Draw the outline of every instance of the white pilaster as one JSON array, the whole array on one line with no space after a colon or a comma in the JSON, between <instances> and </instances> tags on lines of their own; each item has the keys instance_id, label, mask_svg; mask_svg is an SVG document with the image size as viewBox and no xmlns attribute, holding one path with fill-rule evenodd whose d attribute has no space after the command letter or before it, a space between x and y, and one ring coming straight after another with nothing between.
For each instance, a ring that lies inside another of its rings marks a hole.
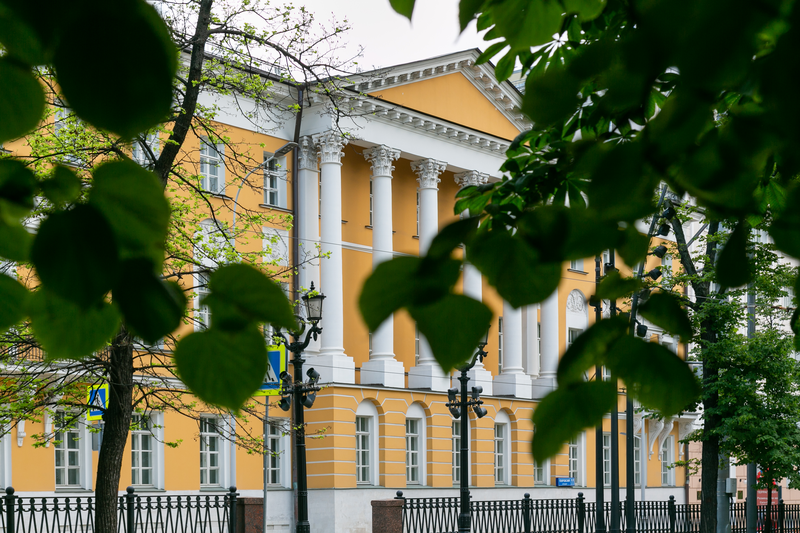
<instances>
[{"instance_id":1,"label":"white pilaster","mask_svg":"<svg viewBox=\"0 0 800 533\"><path fill-rule=\"evenodd\" d=\"M509 303L504 301L503 306L503 356L504 360L501 374L494 379L494 395L509 396L520 398L531 398L531 379L524 371L522 364L523 349L522 342L522 314L521 309L514 309Z\"/></svg>"},{"instance_id":2,"label":"white pilaster","mask_svg":"<svg viewBox=\"0 0 800 533\"><path fill-rule=\"evenodd\" d=\"M463 271L463 294L482 302L482 276L477 268L470 264L465 256ZM471 383L483 387L483 395L493 395L493 376L479 359L474 366L468 373ZM488 182L488 175L475 171L470 171L457 174L453 177L460 188L472 185L480 185ZM486 348L489 357L497 356L497 346L493 347L491 342ZM467 210L460 215L462 219L470 216Z\"/></svg>"},{"instance_id":3,"label":"white pilaster","mask_svg":"<svg viewBox=\"0 0 800 533\"><path fill-rule=\"evenodd\" d=\"M399 158L400 151L384 146L378 146L364 151L364 157L371 163L372 173L373 213L372 245L373 251L373 268L393 257L392 217L392 163ZM372 334L372 350L369 360L362 365L360 384L378 384L391 387L405 388L405 369L403 364L395 359L393 351L393 314Z\"/></svg>"},{"instance_id":4,"label":"white pilaster","mask_svg":"<svg viewBox=\"0 0 800 533\"><path fill-rule=\"evenodd\" d=\"M320 287L319 252L317 248L320 242L319 227L319 171L317 161L318 155L312 139L304 136L300 141L298 175L298 199L296 223L298 227L298 235L300 248L298 274L301 287L308 289L313 281L315 287ZM319 354L320 342L312 339L304 353L308 356L315 356Z\"/></svg>"},{"instance_id":5,"label":"white pilaster","mask_svg":"<svg viewBox=\"0 0 800 533\"><path fill-rule=\"evenodd\" d=\"M419 252L420 256L426 253L433 239L438 231L438 189L439 177L446 168L446 163L432 159L423 159L411 163L412 169L418 176L420 200L419 213ZM418 365L409 369L408 386L413 389L428 389L436 391L444 391L449 388L450 380L443 372L433 356L432 351L424 335L420 335L420 355Z\"/></svg>"},{"instance_id":6,"label":"white pilaster","mask_svg":"<svg viewBox=\"0 0 800 533\"><path fill-rule=\"evenodd\" d=\"M331 255L321 264L321 282L318 289L326 295L323 311L323 318L320 324L323 328L323 332L320 336L320 355L315 358L316 369L320 372L323 382L355 383L355 365L353 360L344 353L343 295L341 169L342 150L347 141L337 132L331 131L313 136L320 160L320 176L323 193L321 212L321 253Z\"/></svg>"},{"instance_id":7,"label":"white pilaster","mask_svg":"<svg viewBox=\"0 0 800 533\"><path fill-rule=\"evenodd\" d=\"M533 398L541 398L556 387L556 375L559 357L559 313L558 288L541 304L541 367L538 379L533 380Z\"/></svg>"},{"instance_id":8,"label":"white pilaster","mask_svg":"<svg viewBox=\"0 0 800 533\"><path fill-rule=\"evenodd\" d=\"M539 304L534 304L526 307L524 317L525 357L527 357L527 373L533 378L538 378L540 373L540 356L539 345L538 322L538 316Z\"/></svg>"}]
</instances>

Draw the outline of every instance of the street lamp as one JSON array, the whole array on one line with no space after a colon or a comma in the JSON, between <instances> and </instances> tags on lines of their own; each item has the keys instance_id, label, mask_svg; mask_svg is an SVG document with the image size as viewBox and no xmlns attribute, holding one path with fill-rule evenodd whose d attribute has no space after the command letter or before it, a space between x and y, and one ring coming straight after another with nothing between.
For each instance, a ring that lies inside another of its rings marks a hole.
<instances>
[{"instance_id":1,"label":"street lamp","mask_svg":"<svg viewBox=\"0 0 800 533\"><path fill-rule=\"evenodd\" d=\"M488 343L489 329L479 342L477 351L470 362L461 368L459 380L461 384L460 401L458 397L459 389L455 387L448 389L448 401L446 405L455 419L461 418L460 431L460 511L458 519L458 533L469 533L471 529L470 500L470 492L468 486L468 466L469 438L468 428L469 418L467 410L471 406L477 418L481 418L487 414L487 410L481 406L484 402L479 398L483 390L481 386L472 386L472 399L469 398L467 390L469 379L468 372L475 365L478 360L482 361L489 354L483 350Z\"/></svg>"},{"instance_id":2,"label":"street lamp","mask_svg":"<svg viewBox=\"0 0 800 533\"><path fill-rule=\"evenodd\" d=\"M308 501L304 415L303 409L312 407L316 397L316 392L320 390L318 383L321 375L313 368L309 368L306 373L308 380L304 382L302 376L304 360L302 353L308 346L312 337L316 340L322 331L318 324L322 318L322 303L326 296L316 291L312 282L309 292L302 297L306 312L305 321L311 325L304 338L300 341L303 331L290 333L296 341L289 343L279 329L274 336L279 337L293 355L294 379L285 371L279 375L282 382L280 408L287 412L292 404L291 397L294 401L295 455L297 470L297 496L298 518L296 533L311 533L308 517Z\"/></svg>"}]
</instances>

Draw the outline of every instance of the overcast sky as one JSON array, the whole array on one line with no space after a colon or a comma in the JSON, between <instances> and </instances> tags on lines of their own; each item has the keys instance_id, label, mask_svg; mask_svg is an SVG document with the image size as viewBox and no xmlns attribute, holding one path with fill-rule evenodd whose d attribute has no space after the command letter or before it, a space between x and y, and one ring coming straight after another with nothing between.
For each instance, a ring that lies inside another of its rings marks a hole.
<instances>
[{"instance_id":1,"label":"overcast sky","mask_svg":"<svg viewBox=\"0 0 800 533\"><path fill-rule=\"evenodd\" d=\"M333 13L338 20L347 20L352 28L345 38L354 52L359 44L364 47L364 55L358 62L362 70L370 70L374 67L384 67L432 57L471 48L487 48L475 30L474 21L461 36L458 21L458 0L418 0L412 22L392 11L389 0L297 0L297 4L301 4L316 14L318 20L328 20Z\"/></svg>"}]
</instances>

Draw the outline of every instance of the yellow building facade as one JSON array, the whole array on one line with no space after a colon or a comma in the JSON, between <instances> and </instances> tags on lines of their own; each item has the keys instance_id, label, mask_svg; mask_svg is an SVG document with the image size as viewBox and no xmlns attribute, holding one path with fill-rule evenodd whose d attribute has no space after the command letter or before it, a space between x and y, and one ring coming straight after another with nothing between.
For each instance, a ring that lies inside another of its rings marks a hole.
<instances>
[{"instance_id":1,"label":"yellow building facade","mask_svg":"<svg viewBox=\"0 0 800 533\"><path fill-rule=\"evenodd\" d=\"M500 180L506 149L515 136L529 126L519 111L521 96L510 82L497 83L491 65L475 65L477 49L365 74L354 79L351 116L335 120L322 100L306 99L296 151L280 160L277 181L264 178L264 188L239 188L236 180L293 138L294 122L253 127L230 97L206 94L203 103L219 105L218 122L232 142L251 147L253 165L226 161L223 148L205 146L197 137L187 140L181 164L204 177L203 186L212 193L204 217L237 201L241 208L278 216L240 245L248 251L266 250L265 254L287 265L302 263L297 272L299 287L314 285L326 295L321 336L305 351L306 365L319 371L323 386L313 406L305 411L311 530L321 533L371 531L371 500L392 498L399 489L408 497L457 496L459 427L447 408L447 389L458 383L436 365L426 341L406 312L397 313L378 330L370 333L357 311L360 288L377 264L392 257L423 254L438 229L454 219L454 196L461 187ZM519 499L528 491L533 498L573 498L580 492L594 500L596 454L594 429L588 429L545 464L534 464L530 451L532 416L538 400L554 387L558 359L577 336L595 321L587 299L595 291L594 257L565 264L560 288L542 304L514 310L467 263L458 289L485 302L494 312L486 359L469 373L473 383L481 385L487 416L477 420L471 411L469 482L475 500ZM260 497L263 490L262 456L240 450L235 432L261 434L261 421L251 417L233 431L230 416L212 413L202 422L168 410L145 415L147 422L130 436L119 490L134 484L138 493L216 493L235 485L242 496ZM53 443L34 448L31 434L54 434L54 419L21 424L2 438L3 479L20 493L52 494L92 491L98 438L82 423L75 453ZM694 416L657 421L636 413L636 498L685 501L685 471L667 466L686 457L679 441L693 429ZM275 454L270 460L268 510L275 531L291 531L294 512L292 436L273 429L267 439ZM620 395L620 480L625 481L625 398ZM685 348L650 324L652 339L685 354ZM287 414L257 397L259 413L268 407L269 417L284 420ZM223 173L212 176L202 162L218 160ZM11 152L25 153L24 140L5 146ZM72 474L61 462L72 457L80 463ZM575 487L556 487L558 478L573 478ZM280 219L281 215L293 215L292 228ZM610 432L610 419L605 418L603 432ZM610 450L604 450L605 465L610 462ZM661 261L651 256L648 269ZM143 474L144 456L150 465Z\"/></svg>"}]
</instances>

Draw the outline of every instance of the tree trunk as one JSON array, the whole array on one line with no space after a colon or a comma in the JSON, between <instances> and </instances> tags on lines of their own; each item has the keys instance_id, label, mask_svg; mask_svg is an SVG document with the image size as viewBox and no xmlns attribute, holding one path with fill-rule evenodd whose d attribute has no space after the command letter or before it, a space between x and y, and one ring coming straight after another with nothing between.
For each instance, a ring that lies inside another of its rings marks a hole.
<instances>
[{"instance_id":1,"label":"tree trunk","mask_svg":"<svg viewBox=\"0 0 800 533\"><path fill-rule=\"evenodd\" d=\"M108 407L103 416L105 426L97 465L95 522L97 530L104 533L113 533L117 531L117 503L123 457L132 415L133 389L133 360L131 336L123 326L115 337L110 349L109 364L109 390Z\"/></svg>"},{"instance_id":2,"label":"tree trunk","mask_svg":"<svg viewBox=\"0 0 800 533\"><path fill-rule=\"evenodd\" d=\"M720 444L719 438L715 433L720 424L719 414L715 412L718 405L718 394L712 385L711 392L707 392L703 399L704 411L703 444L701 470L701 516L700 533L716 533L717 521L717 489ZM704 390L709 391L709 386L715 382L719 372L716 361L712 361L704 357L703 364L703 372ZM701 327L702 332L701 336L705 342L713 343L716 339L712 329L713 325L710 320L705 320Z\"/></svg>"}]
</instances>

